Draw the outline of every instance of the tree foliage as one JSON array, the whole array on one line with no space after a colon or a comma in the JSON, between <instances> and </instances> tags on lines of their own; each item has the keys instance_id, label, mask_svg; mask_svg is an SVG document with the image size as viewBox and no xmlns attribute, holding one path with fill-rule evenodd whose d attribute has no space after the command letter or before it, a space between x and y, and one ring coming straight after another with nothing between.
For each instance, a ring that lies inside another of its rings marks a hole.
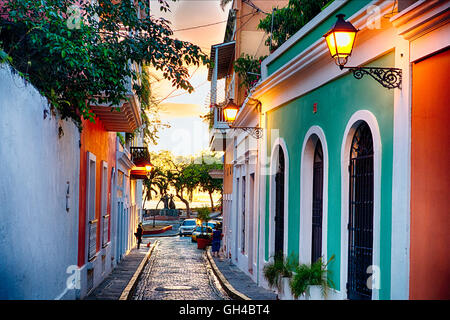
<instances>
[{"instance_id":1,"label":"tree foliage","mask_svg":"<svg viewBox=\"0 0 450 320\"><path fill-rule=\"evenodd\" d=\"M319 13L334 0L290 0L287 6L277 10L270 14L260 21L258 28L265 31L269 36L264 43L270 47L272 51L276 49ZM273 25L272 22L272 17L273 19Z\"/></svg>"},{"instance_id":2,"label":"tree foliage","mask_svg":"<svg viewBox=\"0 0 450 320\"><path fill-rule=\"evenodd\" d=\"M126 99L132 89L138 93L142 92L142 82L138 81L142 66L149 65L162 72L164 77L172 82L172 86L192 92L193 88L189 81L188 65L206 64L208 59L198 46L173 38L173 33L167 20L151 15L147 0L124 0L120 1L100 0L95 1L81 0L8 0L0 8L0 49L2 62L6 62L30 82L47 98L51 105L59 110L63 118L71 117L81 129L81 118L94 121L94 116L89 106L95 103L105 103L111 106L116 106ZM170 8L165 0L159 0L161 10L166 11Z\"/></svg>"},{"instance_id":3,"label":"tree foliage","mask_svg":"<svg viewBox=\"0 0 450 320\"><path fill-rule=\"evenodd\" d=\"M261 77L261 62L268 56L262 56L258 58L243 53L239 58L234 61L233 66L234 70L238 75L241 81L239 86L245 87L246 91L246 96L248 95L248 91L256 84Z\"/></svg>"},{"instance_id":4,"label":"tree foliage","mask_svg":"<svg viewBox=\"0 0 450 320\"><path fill-rule=\"evenodd\" d=\"M189 196L197 188L209 194L211 203L211 208L214 209L214 204L212 196L214 192L220 192L222 189L222 180L212 178L209 174L209 170L219 170L223 169L223 165L215 153L209 154L202 154L198 157L176 157L169 151L161 151L158 153L151 153L152 164L155 166L148 179L144 180L146 199L151 199L151 193L159 194L162 196L168 193L171 186L175 192L175 196L185 204L188 215L190 214L190 209Z\"/></svg>"}]
</instances>

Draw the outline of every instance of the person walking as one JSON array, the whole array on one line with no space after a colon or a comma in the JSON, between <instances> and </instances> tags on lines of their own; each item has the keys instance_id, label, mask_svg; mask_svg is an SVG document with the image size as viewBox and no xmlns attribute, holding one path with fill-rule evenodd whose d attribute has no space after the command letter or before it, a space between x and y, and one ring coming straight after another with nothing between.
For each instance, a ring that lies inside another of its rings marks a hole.
<instances>
[{"instance_id":1,"label":"person walking","mask_svg":"<svg viewBox=\"0 0 450 320\"><path fill-rule=\"evenodd\" d=\"M139 223L137 230L137 233L136 231L135 235L137 239L137 248L140 249L140 245L142 241L142 237L143 233L142 223Z\"/></svg>"},{"instance_id":2,"label":"person walking","mask_svg":"<svg viewBox=\"0 0 450 320\"><path fill-rule=\"evenodd\" d=\"M220 245L221 247L222 232L218 225L217 223L213 232L212 239L212 255L216 257L220 256L219 255Z\"/></svg>"}]
</instances>

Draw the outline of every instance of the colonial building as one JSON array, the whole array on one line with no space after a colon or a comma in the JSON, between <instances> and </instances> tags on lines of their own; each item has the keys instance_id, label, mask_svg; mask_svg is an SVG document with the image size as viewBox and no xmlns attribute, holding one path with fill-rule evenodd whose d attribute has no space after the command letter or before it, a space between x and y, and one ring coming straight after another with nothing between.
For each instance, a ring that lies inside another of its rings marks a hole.
<instances>
[{"instance_id":1,"label":"colonial building","mask_svg":"<svg viewBox=\"0 0 450 320\"><path fill-rule=\"evenodd\" d=\"M212 151L224 151L223 215L224 219L224 252L248 274L253 277L256 267L257 233L255 200L257 196L256 153L256 139L248 135L246 131L231 129L223 116L223 108L229 99L233 99L236 104L242 104L248 95L248 89L234 69L234 62L239 58L245 55L255 59L269 54L269 48L264 44L268 34L257 28L259 21L265 18L268 12L272 12L273 8L282 7L287 4L288 0L258 1L236 0L232 2L223 43L211 46L211 59L214 63L214 67L209 70L208 79L211 83L211 109L213 117L213 125L210 131L210 146ZM244 121L256 125L258 121L256 114L250 112ZM221 93L217 84L222 78L225 84L225 93ZM224 101L217 98L224 97Z\"/></svg>"},{"instance_id":2,"label":"colonial building","mask_svg":"<svg viewBox=\"0 0 450 320\"><path fill-rule=\"evenodd\" d=\"M111 112L111 106L93 105L92 109L96 116L95 123L88 121L83 121L83 130L81 135L80 148L79 234L78 247L78 265L80 269L80 279L79 298L83 298L105 278L115 266L132 248L136 242L134 233L140 220L142 205L142 182L137 179L142 179L142 166L145 173L145 164L150 165L148 151L143 145L142 137L138 134L131 140L119 139L117 132L123 137L128 133L132 133L142 125L139 102L132 89L130 80L128 99L119 106L120 110Z\"/></svg>"},{"instance_id":3,"label":"colonial building","mask_svg":"<svg viewBox=\"0 0 450 320\"><path fill-rule=\"evenodd\" d=\"M331 3L262 62L262 78L245 101L237 101L240 108L233 126L261 127L266 131L256 144L248 144L240 154L250 156L256 153L255 177L245 166L234 179L230 216L235 216L237 223L231 225L232 240L240 249L232 251L239 258L251 246L243 247L244 232L248 234L248 225L257 226L251 237L257 245L255 262L248 265L233 261L246 271L253 265L254 280L268 288L262 269L280 251L284 256L297 255L300 263L312 263L322 256L325 261L336 257L328 266L335 288L329 297L335 299L448 299L450 292L442 279L447 279L450 273L449 263L441 258L447 256L449 219L445 196L448 192L448 153L438 146L449 136L448 121L448 50L449 46L448 1L376 1L338 0ZM340 19L351 23L357 31L352 53L345 61L335 61L332 56L342 59L324 37ZM256 218L248 208L248 196L254 192L261 195L251 208L258 213ZM226 149L238 150L240 139L227 142ZM245 163L245 157L234 156L234 164ZM258 181L254 191L248 186L249 172L251 181Z\"/></svg>"}]
</instances>

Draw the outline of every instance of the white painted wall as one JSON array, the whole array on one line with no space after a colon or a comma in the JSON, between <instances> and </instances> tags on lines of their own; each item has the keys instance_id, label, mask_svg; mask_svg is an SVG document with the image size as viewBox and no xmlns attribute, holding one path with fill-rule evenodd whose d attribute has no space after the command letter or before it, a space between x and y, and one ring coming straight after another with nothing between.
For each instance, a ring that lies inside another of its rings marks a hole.
<instances>
[{"instance_id":1,"label":"white painted wall","mask_svg":"<svg viewBox=\"0 0 450 320\"><path fill-rule=\"evenodd\" d=\"M70 121L61 120L50 112L45 120L43 111L49 109L46 101L31 84L27 84L18 76L12 74L7 66L0 66L0 295L0 299L75 299L75 290L67 290L66 281L74 273L66 273L68 267L77 264L78 226L79 160L79 143L80 135L75 125ZM66 210L66 202L67 182L69 182L69 211ZM59 127L63 129L64 135L58 137Z\"/></svg>"}]
</instances>

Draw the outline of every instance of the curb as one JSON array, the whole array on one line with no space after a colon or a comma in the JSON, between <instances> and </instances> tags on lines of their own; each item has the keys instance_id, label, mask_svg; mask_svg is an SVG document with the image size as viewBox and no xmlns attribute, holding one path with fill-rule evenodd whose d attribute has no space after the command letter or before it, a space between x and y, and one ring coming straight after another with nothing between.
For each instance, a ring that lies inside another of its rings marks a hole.
<instances>
[{"instance_id":1,"label":"curb","mask_svg":"<svg viewBox=\"0 0 450 320\"><path fill-rule=\"evenodd\" d=\"M207 258L214 273L217 277L223 288L227 293L230 297L236 300L253 300L244 294L236 290L228 281L220 271L214 261L214 260L211 255L211 248L209 245L206 250L206 252Z\"/></svg>"},{"instance_id":2,"label":"curb","mask_svg":"<svg viewBox=\"0 0 450 320\"><path fill-rule=\"evenodd\" d=\"M134 274L123 291L119 299L120 300L129 300L131 297L132 293L136 287L137 281L142 271L149 259L156 246L160 243L156 240L152 245L147 252L145 257L144 258L141 262Z\"/></svg>"}]
</instances>

